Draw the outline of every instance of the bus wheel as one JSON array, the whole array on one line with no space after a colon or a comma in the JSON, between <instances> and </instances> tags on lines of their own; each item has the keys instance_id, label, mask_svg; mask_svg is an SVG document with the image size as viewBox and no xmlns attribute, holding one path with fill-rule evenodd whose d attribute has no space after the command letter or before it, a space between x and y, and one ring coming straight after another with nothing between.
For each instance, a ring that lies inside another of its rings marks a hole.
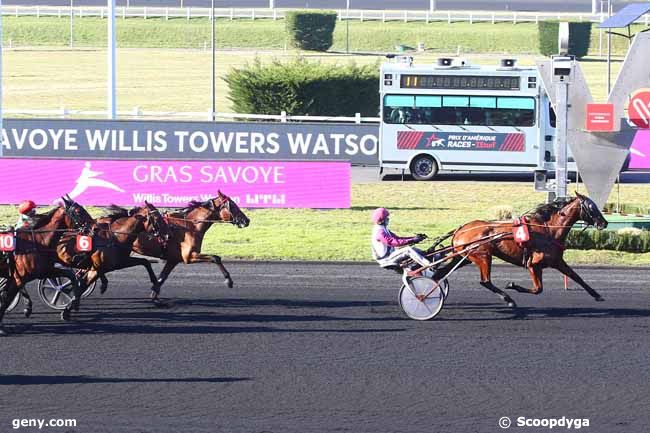
<instances>
[{"instance_id":1,"label":"bus wheel","mask_svg":"<svg viewBox=\"0 0 650 433\"><path fill-rule=\"evenodd\" d=\"M410 166L410 170L411 174L415 180L424 181L433 179L437 173L438 169L437 165L435 161L431 156L427 155L417 155L413 160Z\"/></svg>"}]
</instances>

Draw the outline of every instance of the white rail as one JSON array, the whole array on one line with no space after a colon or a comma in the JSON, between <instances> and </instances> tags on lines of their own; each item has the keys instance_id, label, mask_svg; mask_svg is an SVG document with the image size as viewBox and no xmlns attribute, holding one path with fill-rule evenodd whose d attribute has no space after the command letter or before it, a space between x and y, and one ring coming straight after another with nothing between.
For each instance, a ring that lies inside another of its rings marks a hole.
<instances>
[{"instance_id":1,"label":"white rail","mask_svg":"<svg viewBox=\"0 0 650 433\"><path fill-rule=\"evenodd\" d=\"M496 23L501 22L519 23L524 22L536 22L548 20L563 20L601 22L607 17L603 14L576 13L522 12L456 11L381 10L344 10L337 10L339 20L377 21L430 22L467 22L471 23L484 22ZM183 8L157 7L117 7L117 14L119 18L141 18L145 19L156 18L170 19L175 18L182 18L188 20L195 18L209 18L211 14L209 8L197 8L187 7ZM251 8L219 8L214 10L216 18L235 19L270 19L274 20L283 19L288 9ZM2 6L2 13L6 16L67 17L71 15L71 8L64 6ZM72 7L75 17L107 17L107 7L88 7ZM636 22L650 26L650 15L645 15Z\"/></svg>"},{"instance_id":2,"label":"white rail","mask_svg":"<svg viewBox=\"0 0 650 433\"><path fill-rule=\"evenodd\" d=\"M354 116L338 116L334 117L324 116L306 116L290 115L283 111L278 115L249 114L235 113L215 113L215 118L230 120L269 120L283 122L309 122L364 123L379 123L379 117L362 117L359 112ZM54 117L67 119L80 118L91 118L104 121L108 113L104 110L74 110L63 107L59 109L3 109L4 116L38 117ZM118 119L179 119L200 121L211 120L213 115L210 110L199 112L151 111L145 111L135 106L132 110L117 111Z\"/></svg>"}]
</instances>

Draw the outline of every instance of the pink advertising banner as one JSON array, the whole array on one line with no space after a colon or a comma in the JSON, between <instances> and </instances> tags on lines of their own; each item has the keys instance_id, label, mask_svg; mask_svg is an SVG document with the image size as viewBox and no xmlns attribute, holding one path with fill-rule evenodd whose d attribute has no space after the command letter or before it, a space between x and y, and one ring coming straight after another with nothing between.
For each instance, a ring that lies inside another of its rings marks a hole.
<instances>
[{"instance_id":1,"label":"pink advertising banner","mask_svg":"<svg viewBox=\"0 0 650 433\"><path fill-rule=\"evenodd\" d=\"M629 169L634 169L638 170L645 169L650 169L650 130L638 130L635 136L630 149L630 157Z\"/></svg>"},{"instance_id":2,"label":"pink advertising banner","mask_svg":"<svg viewBox=\"0 0 650 433\"><path fill-rule=\"evenodd\" d=\"M0 197L0 203L11 204L28 198L41 205L51 205L62 195L67 194L83 205L103 205L115 204L126 206L140 205L146 200L159 207L182 207L192 200L206 200L216 195L218 190L230 196L243 208L350 208L350 182L351 170L349 162L304 162L144 161L24 159L0 159L0 169L4 183Z\"/></svg>"}]
</instances>

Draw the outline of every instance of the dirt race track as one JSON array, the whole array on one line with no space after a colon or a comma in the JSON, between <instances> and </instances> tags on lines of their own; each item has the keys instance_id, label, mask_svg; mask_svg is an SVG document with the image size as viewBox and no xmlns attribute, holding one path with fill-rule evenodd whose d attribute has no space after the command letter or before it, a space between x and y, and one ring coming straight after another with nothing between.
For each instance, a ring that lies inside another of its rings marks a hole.
<instances>
[{"instance_id":1,"label":"dirt race track","mask_svg":"<svg viewBox=\"0 0 650 433\"><path fill-rule=\"evenodd\" d=\"M547 271L545 292L538 297L514 293L520 308L514 312L478 284L476 269L464 268L454 276L448 302L439 317L427 323L407 320L396 304L398 277L369 264L229 263L236 287L228 290L210 265L179 267L162 290L172 305L161 310L149 304L143 270L111 273L109 292L86 299L73 323L64 323L35 298L35 313L29 320L14 311L4 320L11 335L0 340L2 348L0 386L0 431L201 433L216 432L499 432L498 419L507 415L513 422L510 432L566 431L567 428L517 428L517 417L590 419L582 433L646 432L650 421L650 350L650 275L647 269L583 268L577 271L607 299L597 304L582 290L564 291L558 273ZM77 419L76 428L12 429L12 419ZM529 286L526 272L510 267L496 267L496 283L503 287L510 279Z\"/></svg>"}]
</instances>

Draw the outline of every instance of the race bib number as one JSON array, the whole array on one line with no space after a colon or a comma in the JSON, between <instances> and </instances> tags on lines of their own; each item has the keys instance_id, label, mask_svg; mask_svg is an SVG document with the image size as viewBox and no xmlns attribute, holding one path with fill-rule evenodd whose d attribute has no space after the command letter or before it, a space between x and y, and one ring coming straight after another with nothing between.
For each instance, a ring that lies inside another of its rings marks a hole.
<instances>
[{"instance_id":1,"label":"race bib number","mask_svg":"<svg viewBox=\"0 0 650 433\"><path fill-rule=\"evenodd\" d=\"M514 228L514 238L516 242L520 243L524 243L529 241L530 239L528 230L526 225L522 225Z\"/></svg>"},{"instance_id":2,"label":"race bib number","mask_svg":"<svg viewBox=\"0 0 650 433\"><path fill-rule=\"evenodd\" d=\"M0 251L6 252L10 252L15 251L15 247L16 243L15 238L15 233L0 233Z\"/></svg>"},{"instance_id":3,"label":"race bib number","mask_svg":"<svg viewBox=\"0 0 650 433\"><path fill-rule=\"evenodd\" d=\"M88 252L92 250L92 238L91 236L81 235L77 235L76 240L76 250L79 252Z\"/></svg>"}]
</instances>

